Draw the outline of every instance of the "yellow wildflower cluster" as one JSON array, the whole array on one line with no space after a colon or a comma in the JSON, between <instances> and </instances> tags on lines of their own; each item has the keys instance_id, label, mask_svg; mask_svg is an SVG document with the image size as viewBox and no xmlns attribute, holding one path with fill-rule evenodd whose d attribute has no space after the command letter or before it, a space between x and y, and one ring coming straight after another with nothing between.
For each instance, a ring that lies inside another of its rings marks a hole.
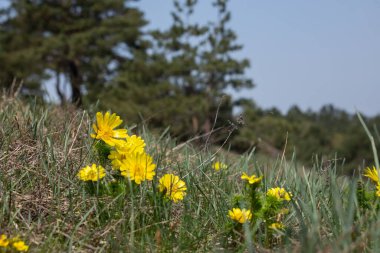
<instances>
[{"instance_id":1,"label":"yellow wildflower cluster","mask_svg":"<svg viewBox=\"0 0 380 253\"><path fill-rule=\"evenodd\" d=\"M17 237L11 238L8 239L7 235L3 234L1 235L0 236L0 250L1 252L1 248L10 249L14 248L13 249L20 252L24 252L28 251L29 247L29 246L25 244L25 242L21 240Z\"/></svg>"},{"instance_id":2,"label":"yellow wildflower cluster","mask_svg":"<svg viewBox=\"0 0 380 253\"><path fill-rule=\"evenodd\" d=\"M142 182L147 180L152 181L156 173L156 167L151 156L145 152L145 148L146 144L142 138L135 135L129 136L126 129L114 129L121 125L122 121L115 113L111 114L107 111L104 115L99 111L96 115L96 121L93 125L94 133L90 136L95 139L101 140L112 148L108 156L111 161L112 169L120 172L121 175L128 179L133 181L137 184L141 184ZM159 181L159 191L163 192L165 196L174 202L178 202L179 200L183 200L187 190L185 182L179 179L179 177L172 174L165 174ZM78 174L78 178L84 181L96 181L106 176L106 170L100 165L93 164L91 167L87 166L81 169Z\"/></svg>"},{"instance_id":3,"label":"yellow wildflower cluster","mask_svg":"<svg viewBox=\"0 0 380 253\"><path fill-rule=\"evenodd\" d=\"M251 210L243 208L244 209L236 208L231 209L233 210L229 210L228 215L231 219L238 222L242 224L248 222L252 219L252 214ZM258 177L256 175L252 175L250 176L246 173L244 172L241 177L241 179L246 180L247 180L248 184L251 185L257 185L261 182L263 177L262 176Z\"/></svg>"},{"instance_id":4,"label":"yellow wildflower cluster","mask_svg":"<svg viewBox=\"0 0 380 253\"><path fill-rule=\"evenodd\" d=\"M372 169L368 167L366 168L364 172L364 176L367 177L373 181L376 185L376 194L379 198L380 196L380 185L378 173L377 168L373 166L373 168Z\"/></svg>"},{"instance_id":5,"label":"yellow wildflower cluster","mask_svg":"<svg viewBox=\"0 0 380 253\"><path fill-rule=\"evenodd\" d=\"M260 191L258 187L263 180L263 176L258 176L254 174L250 175L244 172L241 174L241 179L246 182L245 192L249 194L244 200L243 196L240 196L233 201L237 204L251 207L247 209L234 208L228 211L229 218L239 223L243 223L250 222L254 213L256 218L264 220L268 228L274 230L281 230L285 228L281 221L284 215L288 214L288 209L282 207L286 203L282 201L290 201L292 197L292 194L288 192L283 188L278 187L269 189L266 193ZM281 202L280 206L277 201ZM265 194L268 198L264 198Z\"/></svg>"},{"instance_id":6,"label":"yellow wildflower cluster","mask_svg":"<svg viewBox=\"0 0 380 253\"><path fill-rule=\"evenodd\" d=\"M104 116L100 111L96 115L97 122L92 126L95 133L91 134L91 138L99 139L115 149L110 151L108 158L111 160L112 168L121 172L121 175L133 181L137 184L141 184L142 181L149 180L153 180L155 173L156 166L153 162L152 157L145 153L144 149L146 144L142 138L135 135L129 136L127 133L127 129L116 129L123 121L115 113L111 114L107 111ZM83 180L79 173L78 176ZM82 174L85 174L85 170Z\"/></svg>"},{"instance_id":7,"label":"yellow wildflower cluster","mask_svg":"<svg viewBox=\"0 0 380 253\"><path fill-rule=\"evenodd\" d=\"M179 177L174 175L175 174L167 174L160 178L159 183L159 191L164 193L166 197L167 197L175 203L183 199L186 194L187 187L186 186L185 182L181 180L180 179Z\"/></svg>"},{"instance_id":8,"label":"yellow wildflower cluster","mask_svg":"<svg viewBox=\"0 0 380 253\"><path fill-rule=\"evenodd\" d=\"M145 141L135 135L129 136L127 133L127 129L121 129L113 130L123 122L115 113L111 115L108 111L104 116L99 111L96 115L97 124L93 124L93 128L96 134L92 134L91 137L102 140L109 145L116 148L111 151L108 157L111 161L113 170L120 170L121 175L133 181L137 184L141 184L142 181L148 180L152 180L155 173L156 166L153 162L152 157L145 153Z\"/></svg>"},{"instance_id":9,"label":"yellow wildflower cluster","mask_svg":"<svg viewBox=\"0 0 380 253\"><path fill-rule=\"evenodd\" d=\"M275 187L277 188L272 188L267 191L267 196L271 196L281 201L286 200L286 201L290 201L292 196L291 193L287 192L284 188Z\"/></svg>"},{"instance_id":10,"label":"yellow wildflower cluster","mask_svg":"<svg viewBox=\"0 0 380 253\"><path fill-rule=\"evenodd\" d=\"M243 208L244 209L236 208L231 209L233 210L229 210L228 214L231 219L236 221L242 224L248 222L252 219L252 215L251 211Z\"/></svg>"},{"instance_id":11,"label":"yellow wildflower cluster","mask_svg":"<svg viewBox=\"0 0 380 253\"><path fill-rule=\"evenodd\" d=\"M109 156L108 157L112 162L113 169L118 170L120 170L121 165L123 160L124 160L129 156L135 154L141 154L146 153L144 149L146 145L143 139L142 138L135 135L131 135L133 136L127 136L125 141L117 145L116 144L116 149L111 151Z\"/></svg>"}]
</instances>

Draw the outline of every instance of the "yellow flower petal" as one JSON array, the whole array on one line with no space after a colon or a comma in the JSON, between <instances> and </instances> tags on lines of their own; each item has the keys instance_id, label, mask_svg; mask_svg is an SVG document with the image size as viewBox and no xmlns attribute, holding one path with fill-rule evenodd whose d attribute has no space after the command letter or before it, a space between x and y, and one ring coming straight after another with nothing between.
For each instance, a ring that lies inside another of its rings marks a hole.
<instances>
[{"instance_id":1,"label":"yellow flower petal","mask_svg":"<svg viewBox=\"0 0 380 253\"><path fill-rule=\"evenodd\" d=\"M110 126L113 128L115 128L122 124L123 121L121 120L119 116L116 116L116 114L112 114L110 118Z\"/></svg>"},{"instance_id":2,"label":"yellow flower petal","mask_svg":"<svg viewBox=\"0 0 380 253\"><path fill-rule=\"evenodd\" d=\"M276 223L278 222L274 223L273 223L270 225L269 226L270 229L279 230L281 230L285 228L285 226L281 223Z\"/></svg>"},{"instance_id":3,"label":"yellow flower petal","mask_svg":"<svg viewBox=\"0 0 380 253\"><path fill-rule=\"evenodd\" d=\"M5 234L1 234L3 235L0 235L0 247L7 247L9 244L9 240L8 240L6 235Z\"/></svg>"},{"instance_id":4,"label":"yellow flower petal","mask_svg":"<svg viewBox=\"0 0 380 253\"><path fill-rule=\"evenodd\" d=\"M277 188L272 188L267 191L267 196L271 196L281 201L286 200L286 201L290 201L292 196L291 193L287 192L284 188L275 187Z\"/></svg>"},{"instance_id":5,"label":"yellow flower petal","mask_svg":"<svg viewBox=\"0 0 380 253\"><path fill-rule=\"evenodd\" d=\"M247 180L249 184L251 184L260 183L263 177L263 176L258 177L255 175L250 176L243 172L243 175L242 173L241 179L246 180Z\"/></svg>"},{"instance_id":6,"label":"yellow flower petal","mask_svg":"<svg viewBox=\"0 0 380 253\"><path fill-rule=\"evenodd\" d=\"M23 241L19 240L20 241L13 242L12 245L17 251L24 252L28 251L29 247L29 246L26 245Z\"/></svg>"},{"instance_id":7,"label":"yellow flower petal","mask_svg":"<svg viewBox=\"0 0 380 253\"><path fill-rule=\"evenodd\" d=\"M250 222L250 221L252 218L252 214L250 210L242 209L238 208L234 208L231 210L229 210L228 214L231 219L243 224L243 223Z\"/></svg>"},{"instance_id":8,"label":"yellow flower petal","mask_svg":"<svg viewBox=\"0 0 380 253\"><path fill-rule=\"evenodd\" d=\"M103 125L103 114L101 112L97 112L96 117L98 126L99 125Z\"/></svg>"},{"instance_id":9,"label":"yellow flower petal","mask_svg":"<svg viewBox=\"0 0 380 253\"><path fill-rule=\"evenodd\" d=\"M137 184L141 184L141 182L147 180L152 181L155 174L155 170L156 166L153 162L153 158L145 153L139 154L141 153L133 153L127 155L121 162L120 167L121 175L132 180Z\"/></svg>"},{"instance_id":10,"label":"yellow flower petal","mask_svg":"<svg viewBox=\"0 0 380 253\"><path fill-rule=\"evenodd\" d=\"M113 138L125 138L129 135L127 135L127 130L125 129L120 129L116 130L113 130Z\"/></svg>"},{"instance_id":11,"label":"yellow flower petal","mask_svg":"<svg viewBox=\"0 0 380 253\"><path fill-rule=\"evenodd\" d=\"M380 185L379 183L376 187L376 196L380 197Z\"/></svg>"},{"instance_id":12,"label":"yellow flower petal","mask_svg":"<svg viewBox=\"0 0 380 253\"><path fill-rule=\"evenodd\" d=\"M101 165L97 166L96 164L92 164L92 166L87 166L83 168L79 171L77 175L80 180L85 181L97 181L101 179L106 176L105 170Z\"/></svg>"},{"instance_id":13,"label":"yellow flower petal","mask_svg":"<svg viewBox=\"0 0 380 253\"><path fill-rule=\"evenodd\" d=\"M114 146L121 143L127 136L127 130L125 129L120 129L116 130L114 129L122 123L122 120L120 120L120 117L115 114L110 115L110 112L106 112L104 116L101 112L97 112L96 116L97 122L92 126L95 133L90 135L93 138L103 140L105 143L111 146Z\"/></svg>"},{"instance_id":14,"label":"yellow flower petal","mask_svg":"<svg viewBox=\"0 0 380 253\"><path fill-rule=\"evenodd\" d=\"M221 169L227 169L228 166L225 164L221 162L217 161L214 163L213 162L212 168L216 170L217 171L219 171Z\"/></svg>"},{"instance_id":15,"label":"yellow flower petal","mask_svg":"<svg viewBox=\"0 0 380 253\"><path fill-rule=\"evenodd\" d=\"M159 183L159 190L160 192L164 192L165 196L167 197L175 203L183 199L186 194L187 186L186 188L186 183L183 181L177 176L173 174L165 174L164 176L160 178Z\"/></svg>"},{"instance_id":16,"label":"yellow flower petal","mask_svg":"<svg viewBox=\"0 0 380 253\"><path fill-rule=\"evenodd\" d=\"M368 167L364 170L364 176L370 178L374 183L379 184L379 179L378 172L376 168L376 167L372 166L374 167L372 169Z\"/></svg>"},{"instance_id":17,"label":"yellow flower petal","mask_svg":"<svg viewBox=\"0 0 380 253\"><path fill-rule=\"evenodd\" d=\"M107 111L104 116L103 118L104 124L105 122L109 123L110 119L109 121L110 116L110 112L108 111Z\"/></svg>"}]
</instances>

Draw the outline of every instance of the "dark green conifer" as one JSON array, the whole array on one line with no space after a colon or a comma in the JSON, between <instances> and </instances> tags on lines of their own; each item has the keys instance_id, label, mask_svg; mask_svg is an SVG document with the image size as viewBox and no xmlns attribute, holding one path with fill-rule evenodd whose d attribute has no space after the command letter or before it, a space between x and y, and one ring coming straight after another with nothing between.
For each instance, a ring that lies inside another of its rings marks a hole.
<instances>
[{"instance_id":1,"label":"dark green conifer","mask_svg":"<svg viewBox=\"0 0 380 253\"><path fill-rule=\"evenodd\" d=\"M146 47L145 42L141 39L142 35L141 29L146 23L140 10L135 7L131 7L130 1L120 0L106 1L88 0L84 1L68 0L57 1L53 0L12 0L9 7L2 10L0 14L0 63L3 68L0 74L0 80L3 86L10 84L13 78L24 79L25 87L29 89L39 89L42 82L55 76L57 93L64 100L64 95L59 82L64 78L70 86L72 91L71 100L79 105L82 104L83 91L89 92L91 98L95 98L97 93L102 90L107 82L115 73L121 64L134 58L135 50Z\"/></svg>"}]
</instances>

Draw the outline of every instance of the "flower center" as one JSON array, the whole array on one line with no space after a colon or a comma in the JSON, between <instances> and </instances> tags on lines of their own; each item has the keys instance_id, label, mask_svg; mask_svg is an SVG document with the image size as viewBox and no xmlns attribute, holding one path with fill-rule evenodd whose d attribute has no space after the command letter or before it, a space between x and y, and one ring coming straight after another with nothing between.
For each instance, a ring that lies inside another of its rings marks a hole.
<instances>
[{"instance_id":1,"label":"flower center","mask_svg":"<svg viewBox=\"0 0 380 253\"><path fill-rule=\"evenodd\" d=\"M111 138L113 135L112 129L108 128L104 128L106 129L98 129L97 136L99 138L103 138L101 137Z\"/></svg>"}]
</instances>

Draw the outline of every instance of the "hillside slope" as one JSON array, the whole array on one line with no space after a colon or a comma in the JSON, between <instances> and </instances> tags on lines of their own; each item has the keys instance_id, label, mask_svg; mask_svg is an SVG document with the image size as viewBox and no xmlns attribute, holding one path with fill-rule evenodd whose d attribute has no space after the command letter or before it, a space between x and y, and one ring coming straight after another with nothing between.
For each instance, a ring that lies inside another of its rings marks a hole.
<instances>
[{"instance_id":1,"label":"hillside slope","mask_svg":"<svg viewBox=\"0 0 380 253\"><path fill-rule=\"evenodd\" d=\"M145 152L153 158L155 176L140 183L115 170L108 157L109 151L115 149L89 136L95 131L90 127L95 121L95 112L79 111L73 109L27 103L16 100L3 98L0 103L0 233L10 238L18 236L28 245L30 252L193 252L246 252L267 252L267 250L297 252L347 252L379 249L380 235L378 213L379 208L374 186L372 182L363 183L361 177L352 179L335 176L340 165L333 161L327 164L322 161L315 164L310 171L298 166L296 160L288 161L280 157L271 163L261 163L256 160L254 152L231 159L226 157L218 148L213 152L192 147L190 143L178 145L166 133L159 136L150 134L146 129L129 128L127 118L120 126L128 129L129 135L136 134L146 142ZM169 188L162 190L160 178L168 173L178 176L185 184L184 196L173 201ZM106 177L93 182L82 182L77 173L84 167L93 163L105 167ZM5 249L0 242L0 252ZM249 210L253 216L245 214ZM248 175L242 178L243 172Z\"/></svg>"}]
</instances>

